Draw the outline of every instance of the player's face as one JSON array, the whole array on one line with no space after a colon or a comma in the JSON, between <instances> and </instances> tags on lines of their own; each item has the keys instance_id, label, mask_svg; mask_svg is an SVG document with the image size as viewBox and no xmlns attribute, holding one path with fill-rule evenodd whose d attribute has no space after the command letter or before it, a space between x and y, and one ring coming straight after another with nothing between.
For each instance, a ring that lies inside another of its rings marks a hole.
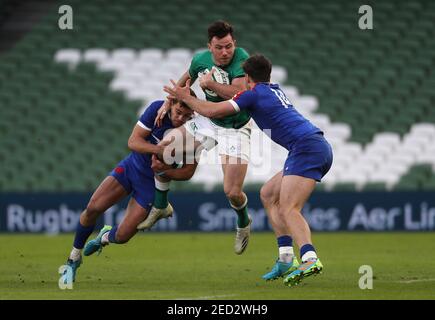
<instances>
[{"instance_id":1,"label":"player's face","mask_svg":"<svg viewBox=\"0 0 435 320\"><path fill-rule=\"evenodd\" d=\"M212 54L214 61L216 65L221 66L226 65L230 63L233 57L235 48L235 41L229 33L228 35L220 39L215 36L208 44L209 49Z\"/></svg>"},{"instance_id":2,"label":"player's face","mask_svg":"<svg viewBox=\"0 0 435 320\"><path fill-rule=\"evenodd\" d=\"M175 103L177 104L172 105L171 110L171 115L170 115L173 126L176 127L182 126L185 122L191 119L193 115L193 111L189 108L181 106L181 104L179 103Z\"/></svg>"}]
</instances>

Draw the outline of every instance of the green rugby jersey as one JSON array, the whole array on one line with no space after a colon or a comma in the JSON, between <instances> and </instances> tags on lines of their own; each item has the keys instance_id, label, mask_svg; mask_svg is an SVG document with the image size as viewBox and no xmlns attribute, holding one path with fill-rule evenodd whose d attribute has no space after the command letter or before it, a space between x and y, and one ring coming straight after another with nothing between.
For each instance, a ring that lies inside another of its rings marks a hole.
<instances>
[{"instance_id":1,"label":"green rugby jersey","mask_svg":"<svg viewBox=\"0 0 435 320\"><path fill-rule=\"evenodd\" d=\"M192 83L200 76L209 72L212 68L214 66L216 70L213 75L214 80L222 84L231 84L233 79L244 76L244 72L242 68L242 64L249 56L247 52L242 48L236 47L233 58L229 65L219 67L214 64L211 52L207 50L196 54L193 58L189 69L189 73ZM249 112L244 111L237 113L237 114L218 119L211 119L212 122L219 126L227 128L240 128L249 121L250 117ZM218 102L226 100L219 96L213 91L205 88L204 92L207 100L213 102Z\"/></svg>"}]
</instances>

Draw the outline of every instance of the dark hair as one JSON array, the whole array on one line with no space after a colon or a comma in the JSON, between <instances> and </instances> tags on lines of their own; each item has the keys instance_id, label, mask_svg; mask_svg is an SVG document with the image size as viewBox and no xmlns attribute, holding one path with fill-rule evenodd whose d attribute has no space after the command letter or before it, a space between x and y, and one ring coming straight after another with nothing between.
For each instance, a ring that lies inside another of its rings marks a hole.
<instances>
[{"instance_id":1,"label":"dark hair","mask_svg":"<svg viewBox=\"0 0 435 320\"><path fill-rule=\"evenodd\" d=\"M228 22L221 20L220 20L213 22L208 28L208 41L211 42L211 41L215 36L219 39L220 39L230 34L234 39L233 34L233 27Z\"/></svg>"},{"instance_id":2,"label":"dark hair","mask_svg":"<svg viewBox=\"0 0 435 320\"><path fill-rule=\"evenodd\" d=\"M247 59L243 64L242 67L245 73L255 82L268 82L270 81L272 66L271 62L264 56L260 54L254 54Z\"/></svg>"}]
</instances>

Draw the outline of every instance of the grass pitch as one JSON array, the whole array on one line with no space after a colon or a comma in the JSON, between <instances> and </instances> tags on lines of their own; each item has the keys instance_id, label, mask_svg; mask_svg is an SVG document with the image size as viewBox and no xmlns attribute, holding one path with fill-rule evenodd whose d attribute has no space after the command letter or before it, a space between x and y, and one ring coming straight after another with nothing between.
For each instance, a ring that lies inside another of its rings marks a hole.
<instances>
[{"instance_id":1,"label":"grass pitch","mask_svg":"<svg viewBox=\"0 0 435 320\"><path fill-rule=\"evenodd\" d=\"M305 279L299 286L291 288L284 286L281 280L266 282L260 278L273 264L277 254L276 241L272 233L253 233L251 237L249 247L243 255L238 256L233 253L233 233L153 233L139 234L126 245L111 245L105 248L100 256L85 257L83 265L79 268L77 278L72 290L60 290L58 286L59 275L57 271L60 265L64 264L73 240L73 235L50 236L42 235L0 235L0 299L220 299L235 299L239 300L264 299L435 299L435 233L314 233L313 240L324 267L323 275ZM371 265L374 274L373 289L361 290L358 285L361 275L358 271L361 265Z\"/></svg>"}]
</instances>

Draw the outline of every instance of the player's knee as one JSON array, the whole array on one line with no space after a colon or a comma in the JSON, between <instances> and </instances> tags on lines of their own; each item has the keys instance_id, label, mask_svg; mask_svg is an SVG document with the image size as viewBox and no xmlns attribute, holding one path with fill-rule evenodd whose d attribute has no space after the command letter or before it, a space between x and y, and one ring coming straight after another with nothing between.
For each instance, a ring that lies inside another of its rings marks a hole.
<instances>
[{"instance_id":1,"label":"player's knee","mask_svg":"<svg viewBox=\"0 0 435 320\"><path fill-rule=\"evenodd\" d=\"M98 202L98 201L91 199L86 208L86 215L91 218L97 216L103 212L104 212L104 210Z\"/></svg>"},{"instance_id":2,"label":"player's knee","mask_svg":"<svg viewBox=\"0 0 435 320\"><path fill-rule=\"evenodd\" d=\"M124 244L128 242L131 238L132 237L131 233L118 229L115 236L116 242L116 243L120 244Z\"/></svg>"},{"instance_id":3,"label":"player's knee","mask_svg":"<svg viewBox=\"0 0 435 320\"><path fill-rule=\"evenodd\" d=\"M261 189L260 190L260 198L263 203L271 203L275 202L275 199L276 197L273 192L272 188L268 187L267 185L263 185Z\"/></svg>"},{"instance_id":4,"label":"player's knee","mask_svg":"<svg viewBox=\"0 0 435 320\"><path fill-rule=\"evenodd\" d=\"M229 189L224 189L226 196L230 201L234 202L238 202L242 201L243 197L243 191L238 188L227 188Z\"/></svg>"}]
</instances>

